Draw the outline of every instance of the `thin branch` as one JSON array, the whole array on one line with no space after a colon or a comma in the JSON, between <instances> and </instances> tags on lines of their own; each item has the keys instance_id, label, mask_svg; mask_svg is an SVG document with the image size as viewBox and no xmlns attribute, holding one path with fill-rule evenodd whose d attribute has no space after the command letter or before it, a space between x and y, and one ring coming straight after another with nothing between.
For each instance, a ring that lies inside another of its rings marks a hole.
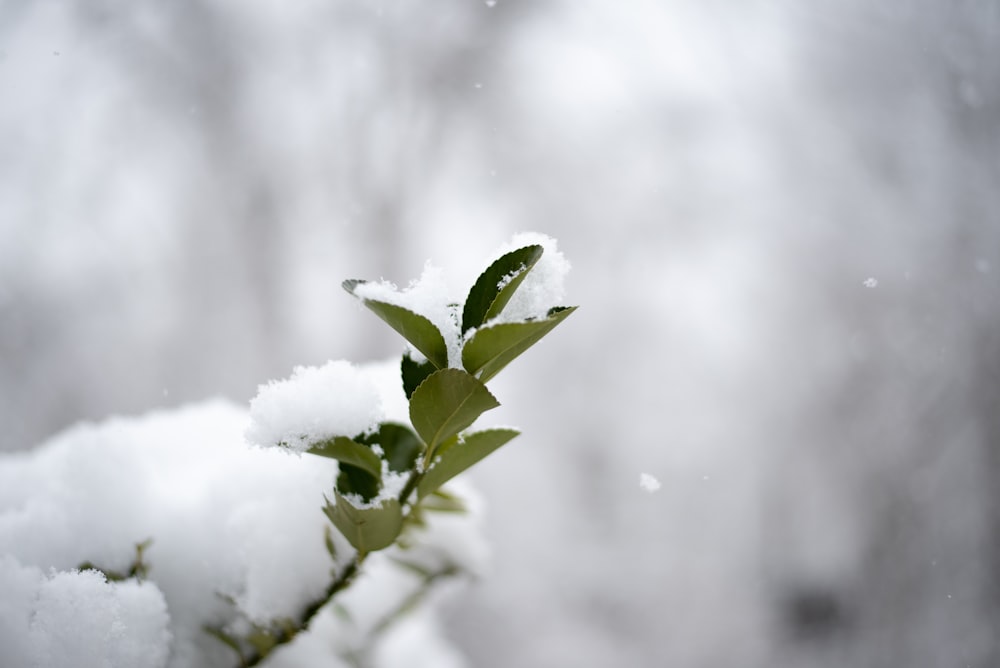
<instances>
[{"instance_id":1,"label":"thin branch","mask_svg":"<svg viewBox=\"0 0 1000 668\"><path fill-rule=\"evenodd\" d=\"M357 575L366 555L357 554L345 568L339 577L332 581L323 594L315 599L307 605L300 616L299 621L294 628L280 628L273 637L274 643L269 649L267 653L254 652L242 658L240 666L248 668L260 664L276 647L289 643L301 632L307 629L311 621L322 608L331 601L334 596L349 585Z\"/></svg>"}]
</instances>

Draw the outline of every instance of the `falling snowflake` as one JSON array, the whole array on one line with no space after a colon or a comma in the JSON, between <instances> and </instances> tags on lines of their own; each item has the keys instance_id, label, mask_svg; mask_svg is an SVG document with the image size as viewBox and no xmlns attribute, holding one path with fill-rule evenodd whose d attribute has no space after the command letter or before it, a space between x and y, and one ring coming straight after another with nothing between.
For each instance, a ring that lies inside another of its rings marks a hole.
<instances>
[{"instance_id":1,"label":"falling snowflake","mask_svg":"<svg viewBox=\"0 0 1000 668\"><path fill-rule=\"evenodd\" d=\"M639 479L639 484L640 488L647 492L652 493L660 489L661 483L652 475L645 473L641 473Z\"/></svg>"}]
</instances>

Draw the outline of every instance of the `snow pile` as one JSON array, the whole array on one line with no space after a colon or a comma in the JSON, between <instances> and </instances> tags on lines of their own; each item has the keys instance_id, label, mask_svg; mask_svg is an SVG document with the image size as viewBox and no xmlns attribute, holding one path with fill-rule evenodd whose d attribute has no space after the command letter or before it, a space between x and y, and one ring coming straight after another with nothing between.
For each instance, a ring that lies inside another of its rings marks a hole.
<instances>
[{"instance_id":1,"label":"snow pile","mask_svg":"<svg viewBox=\"0 0 1000 668\"><path fill-rule=\"evenodd\" d=\"M202 629L207 624L238 631L282 617L294 616L323 590L354 552L335 531L336 565L326 550L323 530L330 525L320 510L338 472L335 460L290 455L281 449L249 447L242 437L248 426L248 411L219 400L173 410L73 427L31 452L0 457L0 665L88 668L234 666L237 655ZM445 638L414 636L420 643L405 642L410 623L431 634L438 626L432 608L389 625L384 623L421 584L421 579L396 561L418 562L428 569L455 567L463 573L482 570L486 551L478 533L478 518L472 513L455 516L428 512L429 528L409 538L409 550L394 548L371 555L359 580L334 603L338 613L325 609L314 619L312 629L267 659L266 666L346 665L344 647L381 657L383 642L394 648L387 656L408 656L419 665L460 665ZM269 384L254 407L255 421L250 432L267 440L299 436L301 428L352 432L374 417L356 411L361 402L353 393L377 388L388 406L399 406L398 375L386 371L393 363L361 370L336 363L317 370L299 370L290 382ZM87 561L107 572L126 572L136 557L136 544L151 540L142 558L149 569L146 581L107 582L99 572L77 570ZM293 397L312 407L285 421L278 417L277 408ZM330 422L315 421L323 407L338 418ZM337 391L335 380L343 381L348 391ZM379 666L402 665L386 659ZM393 387L382 386L395 375Z\"/></svg>"},{"instance_id":2,"label":"snow pile","mask_svg":"<svg viewBox=\"0 0 1000 668\"><path fill-rule=\"evenodd\" d=\"M373 430L384 417L380 395L375 383L363 372L346 361L329 361L322 367L296 367L291 378L259 386L258 394L250 403L251 424L245 435L250 443L262 446L281 445L300 452L307 450L311 444L337 436L353 437Z\"/></svg>"},{"instance_id":3,"label":"snow pile","mask_svg":"<svg viewBox=\"0 0 1000 668\"><path fill-rule=\"evenodd\" d=\"M3 666L140 666L160 667L166 665L170 638L165 599L155 584L134 582L109 583L96 571L53 572L46 576L38 567L22 567L15 558L8 556L0 557L0 623Z\"/></svg>"}]
</instances>

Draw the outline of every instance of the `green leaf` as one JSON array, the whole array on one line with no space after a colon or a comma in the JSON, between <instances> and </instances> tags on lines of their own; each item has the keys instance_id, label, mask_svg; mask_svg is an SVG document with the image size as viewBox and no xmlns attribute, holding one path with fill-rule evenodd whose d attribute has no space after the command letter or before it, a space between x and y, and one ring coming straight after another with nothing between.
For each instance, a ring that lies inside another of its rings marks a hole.
<instances>
[{"instance_id":1,"label":"green leaf","mask_svg":"<svg viewBox=\"0 0 1000 668\"><path fill-rule=\"evenodd\" d=\"M419 508L423 511L465 514L468 510L466 503L459 497L440 488L425 496L419 503Z\"/></svg>"},{"instance_id":2,"label":"green leaf","mask_svg":"<svg viewBox=\"0 0 1000 668\"><path fill-rule=\"evenodd\" d=\"M443 336L436 326L427 318L403 307L380 301L358 297L366 306L399 333L429 360L436 368L445 368L448 364L447 347ZM343 288L356 297L354 288L366 282L353 279L342 282Z\"/></svg>"},{"instance_id":3,"label":"green leaf","mask_svg":"<svg viewBox=\"0 0 1000 668\"><path fill-rule=\"evenodd\" d=\"M409 410L411 422L431 453L442 443L469 426L485 411L497 407L499 403L481 382L466 372L456 369L449 368L440 370L431 375L414 391L409 404Z\"/></svg>"},{"instance_id":4,"label":"green leaf","mask_svg":"<svg viewBox=\"0 0 1000 668\"><path fill-rule=\"evenodd\" d=\"M421 579L428 580L432 577L433 573L434 572L421 564L396 557L389 557L389 560L394 563L402 569L410 572L420 577Z\"/></svg>"},{"instance_id":5,"label":"green leaf","mask_svg":"<svg viewBox=\"0 0 1000 668\"><path fill-rule=\"evenodd\" d=\"M447 438L440 443L438 445L435 451L435 456L439 455L454 445L459 441L460 435L456 433Z\"/></svg>"},{"instance_id":6,"label":"green leaf","mask_svg":"<svg viewBox=\"0 0 1000 668\"><path fill-rule=\"evenodd\" d=\"M494 376L514 359L533 345L573 312L578 307L558 307L550 310L544 319L498 324L477 330L465 344L462 351L462 360L464 368L485 383Z\"/></svg>"},{"instance_id":7,"label":"green leaf","mask_svg":"<svg viewBox=\"0 0 1000 668\"><path fill-rule=\"evenodd\" d=\"M418 498L422 498L435 491L445 483L481 460L518 435L517 430L497 428L468 434L446 449L442 448L431 464L430 468L424 474L418 486Z\"/></svg>"},{"instance_id":8,"label":"green leaf","mask_svg":"<svg viewBox=\"0 0 1000 668\"><path fill-rule=\"evenodd\" d=\"M337 561L336 548L333 539L332 533L328 525L324 527L324 543L327 551L332 560L335 562Z\"/></svg>"},{"instance_id":9,"label":"green leaf","mask_svg":"<svg viewBox=\"0 0 1000 668\"><path fill-rule=\"evenodd\" d=\"M364 445L346 437L339 436L319 443L309 448L306 452L317 455L335 459L344 464L348 464L359 468L375 477L376 479L381 480L381 462L378 456L368 445Z\"/></svg>"},{"instance_id":10,"label":"green leaf","mask_svg":"<svg viewBox=\"0 0 1000 668\"><path fill-rule=\"evenodd\" d=\"M336 483L336 489L343 494L356 494L367 502L376 497L380 491L381 485L380 479L373 476L366 470L340 462L340 471Z\"/></svg>"},{"instance_id":11,"label":"green leaf","mask_svg":"<svg viewBox=\"0 0 1000 668\"><path fill-rule=\"evenodd\" d=\"M362 555L388 547L396 540L402 528L402 513L400 505L395 499L384 500L380 507L357 508L335 490L336 503L332 505L328 499L324 512L331 521L357 551Z\"/></svg>"},{"instance_id":12,"label":"green leaf","mask_svg":"<svg viewBox=\"0 0 1000 668\"><path fill-rule=\"evenodd\" d=\"M242 648L239 642L231 635L227 633L220 627L208 625L203 625L202 628L204 632L215 638L235 651L243 664L245 661L245 656Z\"/></svg>"},{"instance_id":13,"label":"green leaf","mask_svg":"<svg viewBox=\"0 0 1000 668\"><path fill-rule=\"evenodd\" d=\"M407 400L411 398L413 392L436 368L430 361L418 362L413 360L408 351L403 356L401 364L401 373L404 390Z\"/></svg>"},{"instance_id":14,"label":"green leaf","mask_svg":"<svg viewBox=\"0 0 1000 668\"><path fill-rule=\"evenodd\" d=\"M531 269L543 254L543 247L539 245L532 245L509 252L496 260L478 278L468 294L463 311L462 324L462 333L479 326L499 314Z\"/></svg>"},{"instance_id":15,"label":"green leaf","mask_svg":"<svg viewBox=\"0 0 1000 668\"><path fill-rule=\"evenodd\" d=\"M399 473L413 470L416 461L423 452L423 444L417 435L407 426L396 423L382 423L376 435L370 438L377 438L377 442L383 450L383 458L388 464L390 470Z\"/></svg>"},{"instance_id":16,"label":"green leaf","mask_svg":"<svg viewBox=\"0 0 1000 668\"><path fill-rule=\"evenodd\" d=\"M247 636L247 640L260 657L267 657L277 644L277 640L274 635L270 630L262 628L256 628Z\"/></svg>"}]
</instances>

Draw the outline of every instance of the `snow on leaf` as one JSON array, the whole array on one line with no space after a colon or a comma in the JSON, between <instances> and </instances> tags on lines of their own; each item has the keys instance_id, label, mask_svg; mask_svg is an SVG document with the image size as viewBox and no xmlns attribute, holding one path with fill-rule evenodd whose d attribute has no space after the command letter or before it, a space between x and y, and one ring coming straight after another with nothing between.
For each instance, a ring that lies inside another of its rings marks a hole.
<instances>
[{"instance_id":1,"label":"snow on leaf","mask_svg":"<svg viewBox=\"0 0 1000 668\"><path fill-rule=\"evenodd\" d=\"M462 334L473 328L478 327L501 312L531 269L543 255L543 247L539 245L531 245L505 254L493 262L478 278L468 294L463 311L462 324Z\"/></svg>"},{"instance_id":2,"label":"snow on leaf","mask_svg":"<svg viewBox=\"0 0 1000 668\"><path fill-rule=\"evenodd\" d=\"M383 416L380 394L377 387L364 371L345 361L332 361L321 367L296 367L289 379L271 382L258 388L258 394L250 403L250 424L245 433L248 442L262 447L281 446L300 452L308 450L314 444L338 436L351 437L371 430L380 422Z\"/></svg>"}]
</instances>

